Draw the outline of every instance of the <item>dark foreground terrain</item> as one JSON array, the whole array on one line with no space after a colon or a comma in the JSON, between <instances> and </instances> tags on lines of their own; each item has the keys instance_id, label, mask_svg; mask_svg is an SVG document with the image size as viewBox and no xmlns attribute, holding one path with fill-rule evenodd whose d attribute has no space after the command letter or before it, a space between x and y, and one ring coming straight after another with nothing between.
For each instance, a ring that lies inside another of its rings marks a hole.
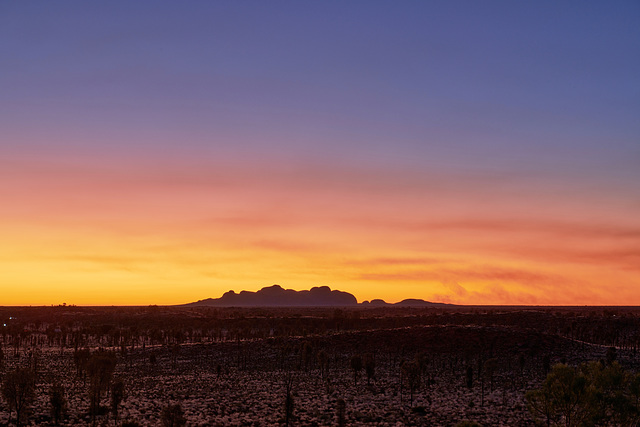
<instances>
[{"instance_id":1,"label":"dark foreground terrain","mask_svg":"<svg viewBox=\"0 0 640 427\"><path fill-rule=\"evenodd\" d=\"M380 308L306 308L302 309L134 307L41 307L37 308L0 308L0 371L4 397L0 402L0 425L16 424L17 405L6 397L6 385L16 372L26 378L24 389L34 388L32 394L27 393L20 416L23 425L122 425L230 425L415 425L455 426L466 420L485 426L518 426L537 425L524 393L540 387L552 366L561 362L572 366L595 360L603 367L618 363L630 375L640 368L636 352L640 339L640 311L633 308L530 308L516 307ZM623 422L613 416L599 420L602 425L615 425ZM549 424L571 425L563 418L549 418Z\"/></svg>"}]
</instances>

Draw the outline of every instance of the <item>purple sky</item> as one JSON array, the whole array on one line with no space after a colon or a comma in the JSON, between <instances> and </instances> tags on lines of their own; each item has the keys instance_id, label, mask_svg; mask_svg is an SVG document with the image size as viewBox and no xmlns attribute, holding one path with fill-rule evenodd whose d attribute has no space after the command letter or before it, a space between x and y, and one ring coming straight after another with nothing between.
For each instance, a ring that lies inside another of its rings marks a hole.
<instances>
[{"instance_id":1,"label":"purple sky","mask_svg":"<svg viewBox=\"0 0 640 427\"><path fill-rule=\"evenodd\" d=\"M636 2L515 3L511 2L190 2L124 2L89 4L85 2L11 2L0 5L0 33L2 113L0 123L6 135L28 145L82 145L76 149L150 149L149 145L172 151L256 151L296 157L320 157L326 160L353 158L360 161L409 163L417 166L564 173L579 173L579 179L594 174L623 186L638 182L640 115L640 5ZM14 139L3 140L2 151L11 151Z\"/></svg>"}]
</instances>

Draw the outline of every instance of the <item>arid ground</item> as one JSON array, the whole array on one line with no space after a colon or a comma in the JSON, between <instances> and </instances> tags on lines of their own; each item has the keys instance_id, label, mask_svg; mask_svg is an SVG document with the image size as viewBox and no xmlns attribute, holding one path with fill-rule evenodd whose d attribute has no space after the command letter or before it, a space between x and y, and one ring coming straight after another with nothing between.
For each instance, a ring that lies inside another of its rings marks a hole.
<instances>
[{"instance_id":1,"label":"arid ground","mask_svg":"<svg viewBox=\"0 0 640 427\"><path fill-rule=\"evenodd\" d=\"M616 348L616 359L626 370L637 371L640 365L637 353L640 309L628 308L451 307L445 308L261 309L152 307L98 308L76 307L0 308L2 379L21 366L34 374L34 398L22 418L27 425L53 425L51 394L52 385L62 386L64 402L59 421L62 425L118 425L127 421L149 426L162 424L163 408L178 404L188 425L321 425L358 425L432 425L453 426L468 420L487 426L517 426L536 425L525 399L526 391L540 387L550 366L561 362L571 365L606 358L611 345ZM16 412L5 398L0 405L0 425L15 424ZM113 384L122 381L124 396L113 411ZM113 366L100 370L95 354L112 361Z\"/></svg>"}]
</instances>

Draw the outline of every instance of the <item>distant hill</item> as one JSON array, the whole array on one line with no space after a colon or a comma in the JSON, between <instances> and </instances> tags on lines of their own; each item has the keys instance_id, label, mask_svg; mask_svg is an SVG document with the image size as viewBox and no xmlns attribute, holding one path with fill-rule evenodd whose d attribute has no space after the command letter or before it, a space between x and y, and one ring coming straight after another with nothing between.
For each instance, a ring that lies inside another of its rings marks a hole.
<instances>
[{"instance_id":1,"label":"distant hill","mask_svg":"<svg viewBox=\"0 0 640 427\"><path fill-rule=\"evenodd\" d=\"M250 291L242 291L238 293L232 290L225 293L219 298L210 298L182 305L182 307L346 307L350 306L377 307L436 307L449 306L451 304L435 303L418 299L406 299L400 302L392 304L380 299L376 299L358 304L357 299L350 293L337 290L332 290L327 286L314 287L309 290L296 291L291 289L285 289L278 285L265 287L256 292Z\"/></svg>"},{"instance_id":2,"label":"distant hill","mask_svg":"<svg viewBox=\"0 0 640 427\"><path fill-rule=\"evenodd\" d=\"M291 289L285 289L278 285L263 288L257 292L247 291L242 291L238 294L232 290L225 293L219 298L211 298L183 305L183 306L194 307L210 306L211 307L298 307L309 306L307 307L332 306L340 307L347 306L357 306L357 299L351 293L335 290L331 290L328 286L314 287L309 290L296 291Z\"/></svg>"},{"instance_id":3,"label":"distant hill","mask_svg":"<svg viewBox=\"0 0 640 427\"><path fill-rule=\"evenodd\" d=\"M436 303L419 299L406 299L396 303L388 303L383 300L379 299L375 299L370 302L366 300L359 305L370 307L448 307L453 306L452 304L440 303Z\"/></svg>"}]
</instances>

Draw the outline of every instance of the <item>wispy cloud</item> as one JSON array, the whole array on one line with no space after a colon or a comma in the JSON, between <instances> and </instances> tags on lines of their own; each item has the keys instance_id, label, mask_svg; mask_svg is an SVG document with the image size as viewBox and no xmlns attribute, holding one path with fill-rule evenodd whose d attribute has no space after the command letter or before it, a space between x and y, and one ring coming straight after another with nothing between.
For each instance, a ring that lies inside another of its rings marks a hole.
<instances>
[{"instance_id":1,"label":"wispy cloud","mask_svg":"<svg viewBox=\"0 0 640 427\"><path fill-rule=\"evenodd\" d=\"M457 283L446 283L442 285L451 292L444 294L435 294L433 297L434 301L439 301L449 303L453 303L475 305L495 304L498 300L500 304L527 305L537 305L552 304L554 299L550 297L546 297L522 291L509 290L504 285L493 284L485 287L480 290L469 291Z\"/></svg>"},{"instance_id":2,"label":"wispy cloud","mask_svg":"<svg viewBox=\"0 0 640 427\"><path fill-rule=\"evenodd\" d=\"M524 269L506 268L491 266L493 267L463 267L458 269L446 268L435 268L430 270L414 269L398 269L392 272L370 273L362 273L356 278L365 280L386 281L408 281L412 282L421 281L439 281L445 283L456 283L462 281L492 281L512 283L520 283L530 285L557 285L571 283L575 282L561 275L548 273L536 272Z\"/></svg>"},{"instance_id":3,"label":"wispy cloud","mask_svg":"<svg viewBox=\"0 0 640 427\"><path fill-rule=\"evenodd\" d=\"M364 267L382 268L386 266L425 266L442 264L444 262L454 261L454 259L446 257L441 258L433 257L384 257L362 258L350 259L345 261L343 265L347 266Z\"/></svg>"}]
</instances>

